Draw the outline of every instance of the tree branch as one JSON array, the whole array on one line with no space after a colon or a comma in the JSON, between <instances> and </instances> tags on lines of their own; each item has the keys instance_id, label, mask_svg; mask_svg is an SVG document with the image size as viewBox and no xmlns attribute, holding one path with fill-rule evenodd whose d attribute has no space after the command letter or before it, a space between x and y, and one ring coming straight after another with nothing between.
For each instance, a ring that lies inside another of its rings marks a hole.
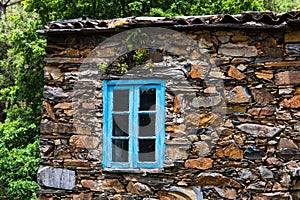
<instances>
[{"instance_id":1,"label":"tree branch","mask_svg":"<svg viewBox=\"0 0 300 200\"><path fill-rule=\"evenodd\" d=\"M19 3L23 0L19 0L8 4L9 1L11 0L8 0L8 2L6 2L7 6L11 6Z\"/></svg>"}]
</instances>

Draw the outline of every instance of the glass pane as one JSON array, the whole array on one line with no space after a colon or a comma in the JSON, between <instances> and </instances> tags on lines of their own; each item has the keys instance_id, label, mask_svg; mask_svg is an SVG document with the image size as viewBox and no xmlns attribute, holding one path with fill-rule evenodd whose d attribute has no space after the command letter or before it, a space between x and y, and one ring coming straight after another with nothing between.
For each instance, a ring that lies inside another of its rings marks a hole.
<instances>
[{"instance_id":1,"label":"glass pane","mask_svg":"<svg viewBox=\"0 0 300 200\"><path fill-rule=\"evenodd\" d=\"M113 117L113 136L128 136L129 128L129 123L128 118L129 120L128 114L114 114Z\"/></svg>"},{"instance_id":2,"label":"glass pane","mask_svg":"<svg viewBox=\"0 0 300 200\"><path fill-rule=\"evenodd\" d=\"M155 136L155 114L139 114L139 136L142 137L151 136Z\"/></svg>"},{"instance_id":3,"label":"glass pane","mask_svg":"<svg viewBox=\"0 0 300 200\"><path fill-rule=\"evenodd\" d=\"M142 111L151 110L155 110L156 98L156 89L154 88L151 89L147 88L141 88L140 91L140 105L139 110Z\"/></svg>"},{"instance_id":4,"label":"glass pane","mask_svg":"<svg viewBox=\"0 0 300 200\"><path fill-rule=\"evenodd\" d=\"M155 139L139 139L139 161L142 162L155 162Z\"/></svg>"},{"instance_id":5,"label":"glass pane","mask_svg":"<svg viewBox=\"0 0 300 200\"><path fill-rule=\"evenodd\" d=\"M113 142L112 147L112 161L115 162L128 162L128 139L113 139L112 142Z\"/></svg>"},{"instance_id":6,"label":"glass pane","mask_svg":"<svg viewBox=\"0 0 300 200\"><path fill-rule=\"evenodd\" d=\"M113 93L113 110L116 111L128 111L129 109L129 90L114 90Z\"/></svg>"}]
</instances>

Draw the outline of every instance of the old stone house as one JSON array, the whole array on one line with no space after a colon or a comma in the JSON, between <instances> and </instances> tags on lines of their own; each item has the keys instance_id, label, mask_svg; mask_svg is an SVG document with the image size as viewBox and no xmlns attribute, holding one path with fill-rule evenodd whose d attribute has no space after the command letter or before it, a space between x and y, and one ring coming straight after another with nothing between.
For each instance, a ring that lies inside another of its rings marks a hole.
<instances>
[{"instance_id":1,"label":"old stone house","mask_svg":"<svg viewBox=\"0 0 300 200\"><path fill-rule=\"evenodd\" d=\"M39 199L87 199L189 199L193 200L214 199L300 199L299 151L300 128L300 11L281 14L249 12L238 15L225 15L166 18L138 17L109 20L84 20L80 19L51 23L39 32L47 37L44 98L40 140L41 160L37 178L41 186Z\"/></svg>"}]
</instances>

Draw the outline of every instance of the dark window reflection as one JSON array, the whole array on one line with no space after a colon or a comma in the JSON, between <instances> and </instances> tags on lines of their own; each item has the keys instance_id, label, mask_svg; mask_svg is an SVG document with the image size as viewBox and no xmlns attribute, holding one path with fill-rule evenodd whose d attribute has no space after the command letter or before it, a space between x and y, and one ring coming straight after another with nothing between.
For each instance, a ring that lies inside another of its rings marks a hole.
<instances>
[{"instance_id":1,"label":"dark window reflection","mask_svg":"<svg viewBox=\"0 0 300 200\"><path fill-rule=\"evenodd\" d=\"M140 137L151 136L155 136L155 114L139 114L139 135Z\"/></svg>"},{"instance_id":2,"label":"dark window reflection","mask_svg":"<svg viewBox=\"0 0 300 200\"><path fill-rule=\"evenodd\" d=\"M112 142L112 161L115 162L128 162L128 139L113 139Z\"/></svg>"},{"instance_id":3,"label":"dark window reflection","mask_svg":"<svg viewBox=\"0 0 300 200\"><path fill-rule=\"evenodd\" d=\"M152 88L154 89L145 88L141 88L140 91L140 105L139 110L142 111L151 110L155 110L156 98L156 89Z\"/></svg>"},{"instance_id":4,"label":"dark window reflection","mask_svg":"<svg viewBox=\"0 0 300 200\"><path fill-rule=\"evenodd\" d=\"M139 139L139 161L142 162L155 162L155 139Z\"/></svg>"},{"instance_id":5,"label":"dark window reflection","mask_svg":"<svg viewBox=\"0 0 300 200\"><path fill-rule=\"evenodd\" d=\"M114 114L113 117L113 136L128 136L129 123L128 119L128 115L126 114Z\"/></svg>"},{"instance_id":6,"label":"dark window reflection","mask_svg":"<svg viewBox=\"0 0 300 200\"><path fill-rule=\"evenodd\" d=\"M128 111L129 109L129 90L114 90L113 93L113 110L116 111Z\"/></svg>"}]
</instances>

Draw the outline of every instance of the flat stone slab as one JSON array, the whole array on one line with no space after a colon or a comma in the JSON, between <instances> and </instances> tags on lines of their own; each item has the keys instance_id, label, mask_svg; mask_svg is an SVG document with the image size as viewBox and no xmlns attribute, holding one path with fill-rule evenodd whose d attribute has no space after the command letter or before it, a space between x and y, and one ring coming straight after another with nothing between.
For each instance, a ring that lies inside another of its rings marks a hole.
<instances>
[{"instance_id":1,"label":"flat stone slab","mask_svg":"<svg viewBox=\"0 0 300 200\"><path fill-rule=\"evenodd\" d=\"M76 180L75 175L75 171L47 166L48 167L40 167L38 171L38 181L39 185L46 187L53 188L68 190L72 190L75 186L75 182Z\"/></svg>"},{"instance_id":2,"label":"flat stone slab","mask_svg":"<svg viewBox=\"0 0 300 200\"><path fill-rule=\"evenodd\" d=\"M270 138L281 132L283 129L283 127L274 127L263 125L256 124L252 124L246 123L247 124L242 124L236 127L242 131L252 135L255 135L259 137L266 137Z\"/></svg>"}]
</instances>

